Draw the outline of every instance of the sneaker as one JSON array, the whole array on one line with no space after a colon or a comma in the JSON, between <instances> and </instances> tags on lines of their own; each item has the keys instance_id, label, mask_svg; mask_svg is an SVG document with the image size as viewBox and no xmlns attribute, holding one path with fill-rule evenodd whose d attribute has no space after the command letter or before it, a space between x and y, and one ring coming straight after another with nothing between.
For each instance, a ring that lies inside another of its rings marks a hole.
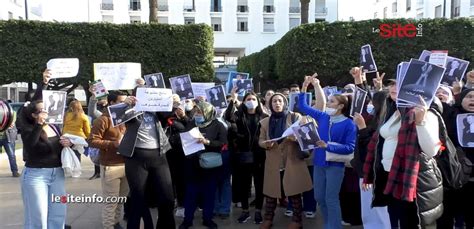
<instances>
[{"instance_id":1,"label":"sneaker","mask_svg":"<svg viewBox=\"0 0 474 229\"><path fill-rule=\"evenodd\" d=\"M192 223L186 222L187 221L183 221L181 225L180 224L179 229L187 229L191 227L192 227Z\"/></svg>"},{"instance_id":2,"label":"sneaker","mask_svg":"<svg viewBox=\"0 0 474 229\"><path fill-rule=\"evenodd\" d=\"M307 212L305 212L305 217L309 219L315 218L315 212L309 211Z\"/></svg>"},{"instance_id":3,"label":"sneaker","mask_svg":"<svg viewBox=\"0 0 474 229\"><path fill-rule=\"evenodd\" d=\"M236 204L235 202L235 207L240 208L242 208L242 206L241 202L237 202Z\"/></svg>"},{"instance_id":4,"label":"sneaker","mask_svg":"<svg viewBox=\"0 0 474 229\"><path fill-rule=\"evenodd\" d=\"M291 210L286 210L284 214L285 216L292 217L293 215L293 211Z\"/></svg>"},{"instance_id":5,"label":"sneaker","mask_svg":"<svg viewBox=\"0 0 474 229\"><path fill-rule=\"evenodd\" d=\"M176 209L175 216L178 217L184 218L184 214L185 210L183 207L179 207Z\"/></svg>"},{"instance_id":6,"label":"sneaker","mask_svg":"<svg viewBox=\"0 0 474 229\"><path fill-rule=\"evenodd\" d=\"M20 177L20 174L17 172L13 172L12 175L14 177Z\"/></svg>"},{"instance_id":7,"label":"sneaker","mask_svg":"<svg viewBox=\"0 0 474 229\"><path fill-rule=\"evenodd\" d=\"M260 211L256 211L258 212L255 212L254 220L255 224L261 224L263 221L263 219Z\"/></svg>"},{"instance_id":8,"label":"sneaker","mask_svg":"<svg viewBox=\"0 0 474 229\"><path fill-rule=\"evenodd\" d=\"M346 226L351 226L351 224L344 221L341 221L341 225Z\"/></svg>"},{"instance_id":9,"label":"sneaker","mask_svg":"<svg viewBox=\"0 0 474 229\"><path fill-rule=\"evenodd\" d=\"M243 211L239 218L238 217L238 222L241 223L246 223L251 217L250 218L250 213L247 211Z\"/></svg>"},{"instance_id":10,"label":"sneaker","mask_svg":"<svg viewBox=\"0 0 474 229\"><path fill-rule=\"evenodd\" d=\"M203 226L205 226L210 229L216 229L218 228L217 224L213 221L211 220L207 220L209 221L203 221Z\"/></svg>"}]
</instances>

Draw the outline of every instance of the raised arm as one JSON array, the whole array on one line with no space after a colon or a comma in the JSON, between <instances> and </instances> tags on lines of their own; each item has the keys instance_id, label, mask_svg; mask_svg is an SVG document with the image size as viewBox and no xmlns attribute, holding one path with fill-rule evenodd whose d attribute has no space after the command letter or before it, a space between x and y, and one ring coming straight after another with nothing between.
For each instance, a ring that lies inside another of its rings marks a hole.
<instances>
[{"instance_id":1,"label":"raised arm","mask_svg":"<svg viewBox=\"0 0 474 229\"><path fill-rule=\"evenodd\" d=\"M51 76L51 73L49 69L46 69L43 73L43 78L41 82L37 83L37 88L34 95L31 99L31 101L42 100L42 91L48 88L48 82Z\"/></svg>"},{"instance_id":2,"label":"raised arm","mask_svg":"<svg viewBox=\"0 0 474 229\"><path fill-rule=\"evenodd\" d=\"M306 77L304 82L303 85L303 92L298 95L299 96L298 101L298 107L302 114L308 115L315 119L318 123L322 121L324 119L329 118L329 116L320 110L323 110L326 105L326 99L323 91L319 83L319 80L314 77ZM305 93L306 89L304 86L309 84L310 81L313 85L315 89L316 103L315 107L321 107L321 109L316 109L311 107L306 104L305 99Z\"/></svg>"}]
</instances>

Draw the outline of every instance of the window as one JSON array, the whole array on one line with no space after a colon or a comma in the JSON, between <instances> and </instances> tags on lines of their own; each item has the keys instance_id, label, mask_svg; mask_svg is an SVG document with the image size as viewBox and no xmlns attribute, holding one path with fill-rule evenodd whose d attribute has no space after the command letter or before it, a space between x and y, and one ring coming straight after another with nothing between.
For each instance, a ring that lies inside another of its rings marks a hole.
<instances>
[{"instance_id":1,"label":"window","mask_svg":"<svg viewBox=\"0 0 474 229\"><path fill-rule=\"evenodd\" d=\"M219 17L212 17L211 20L211 27L212 27L214 31L222 31L222 21L221 23L222 19Z\"/></svg>"},{"instance_id":2,"label":"window","mask_svg":"<svg viewBox=\"0 0 474 229\"><path fill-rule=\"evenodd\" d=\"M130 16L130 23L140 23L141 21L141 17L139 16Z\"/></svg>"},{"instance_id":3,"label":"window","mask_svg":"<svg viewBox=\"0 0 474 229\"><path fill-rule=\"evenodd\" d=\"M102 0L101 9L102 10L114 10L114 7L113 0Z\"/></svg>"},{"instance_id":4,"label":"window","mask_svg":"<svg viewBox=\"0 0 474 229\"><path fill-rule=\"evenodd\" d=\"M301 12L300 1L301 0L290 0L289 14L290 13L299 13Z\"/></svg>"},{"instance_id":5,"label":"window","mask_svg":"<svg viewBox=\"0 0 474 229\"><path fill-rule=\"evenodd\" d=\"M264 0L264 7L263 12L266 13L274 13L275 11L274 3L273 0Z\"/></svg>"},{"instance_id":6,"label":"window","mask_svg":"<svg viewBox=\"0 0 474 229\"><path fill-rule=\"evenodd\" d=\"M273 32L275 31L274 24L274 18L263 18L263 32Z\"/></svg>"},{"instance_id":7,"label":"window","mask_svg":"<svg viewBox=\"0 0 474 229\"><path fill-rule=\"evenodd\" d=\"M160 17L159 15L158 19L158 23L161 24L168 24L168 17Z\"/></svg>"},{"instance_id":8,"label":"window","mask_svg":"<svg viewBox=\"0 0 474 229\"><path fill-rule=\"evenodd\" d=\"M374 18L375 20L378 16L378 13L376 11L374 14Z\"/></svg>"},{"instance_id":9,"label":"window","mask_svg":"<svg viewBox=\"0 0 474 229\"><path fill-rule=\"evenodd\" d=\"M397 11L397 2L393 2L392 5L392 13L396 13Z\"/></svg>"},{"instance_id":10,"label":"window","mask_svg":"<svg viewBox=\"0 0 474 229\"><path fill-rule=\"evenodd\" d=\"M410 11L411 9L411 0L406 0L406 11Z\"/></svg>"},{"instance_id":11,"label":"window","mask_svg":"<svg viewBox=\"0 0 474 229\"><path fill-rule=\"evenodd\" d=\"M158 11L164 12L169 11L168 0L157 0L158 6Z\"/></svg>"},{"instance_id":12,"label":"window","mask_svg":"<svg viewBox=\"0 0 474 229\"><path fill-rule=\"evenodd\" d=\"M300 25L300 18L290 18L289 23L289 28L290 30Z\"/></svg>"},{"instance_id":13,"label":"window","mask_svg":"<svg viewBox=\"0 0 474 229\"><path fill-rule=\"evenodd\" d=\"M194 12L195 10L195 0L185 0L184 5L184 11L189 12Z\"/></svg>"},{"instance_id":14,"label":"window","mask_svg":"<svg viewBox=\"0 0 474 229\"><path fill-rule=\"evenodd\" d=\"M19 15L19 20L23 20L24 18L20 16Z\"/></svg>"},{"instance_id":15,"label":"window","mask_svg":"<svg viewBox=\"0 0 474 229\"><path fill-rule=\"evenodd\" d=\"M8 12L8 19L13 19L13 13L12 12Z\"/></svg>"},{"instance_id":16,"label":"window","mask_svg":"<svg viewBox=\"0 0 474 229\"><path fill-rule=\"evenodd\" d=\"M419 13L418 15L417 13L416 19L422 19L423 17L423 13Z\"/></svg>"},{"instance_id":17,"label":"window","mask_svg":"<svg viewBox=\"0 0 474 229\"><path fill-rule=\"evenodd\" d=\"M439 5L435 7L435 18L441 18L442 16L441 9L442 11L441 5Z\"/></svg>"},{"instance_id":18,"label":"window","mask_svg":"<svg viewBox=\"0 0 474 229\"><path fill-rule=\"evenodd\" d=\"M327 13L326 0L316 0L315 13Z\"/></svg>"},{"instance_id":19,"label":"window","mask_svg":"<svg viewBox=\"0 0 474 229\"><path fill-rule=\"evenodd\" d=\"M195 24L195 18L193 17L185 17L184 19L184 23L187 24Z\"/></svg>"},{"instance_id":20,"label":"window","mask_svg":"<svg viewBox=\"0 0 474 229\"><path fill-rule=\"evenodd\" d=\"M249 11L248 6L247 0L238 0L237 5L237 12L244 13Z\"/></svg>"},{"instance_id":21,"label":"window","mask_svg":"<svg viewBox=\"0 0 474 229\"><path fill-rule=\"evenodd\" d=\"M137 11L141 10L141 5L140 0L130 0L130 3L129 10L133 11Z\"/></svg>"},{"instance_id":22,"label":"window","mask_svg":"<svg viewBox=\"0 0 474 229\"><path fill-rule=\"evenodd\" d=\"M459 17L460 15L460 6L461 8L460 0L452 0L451 3L451 18Z\"/></svg>"},{"instance_id":23,"label":"window","mask_svg":"<svg viewBox=\"0 0 474 229\"><path fill-rule=\"evenodd\" d=\"M387 7L384 7L383 12L383 19L387 18Z\"/></svg>"},{"instance_id":24,"label":"window","mask_svg":"<svg viewBox=\"0 0 474 229\"><path fill-rule=\"evenodd\" d=\"M237 31L242 32L248 32L248 18L246 17L238 17L237 20Z\"/></svg>"},{"instance_id":25,"label":"window","mask_svg":"<svg viewBox=\"0 0 474 229\"><path fill-rule=\"evenodd\" d=\"M102 21L104 22L113 23L114 19L113 15L102 15Z\"/></svg>"},{"instance_id":26,"label":"window","mask_svg":"<svg viewBox=\"0 0 474 229\"><path fill-rule=\"evenodd\" d=\"M222 12L222 9L221 0L211 0L211 12Z\"/></svg>"}]
</instances>

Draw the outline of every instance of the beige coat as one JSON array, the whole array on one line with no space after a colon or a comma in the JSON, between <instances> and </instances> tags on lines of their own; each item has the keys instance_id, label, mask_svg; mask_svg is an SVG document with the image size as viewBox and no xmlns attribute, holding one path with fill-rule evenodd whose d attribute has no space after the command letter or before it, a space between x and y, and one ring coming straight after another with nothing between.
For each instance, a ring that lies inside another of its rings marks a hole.
<instances>
[{"instance_id":1,"label":"beige coat","mask_svg":"<svg viewBox=\"0 0 474 229\"><path fill-rule=\"evenodd\" d=\"M284 162L285 173L283 179L283 189L287 197L288 196L296 195L312 189L312 181L308 170L306 161L298 158L297 153L299 146L294 137L288 137L279 144L277 143L270 149L266 149L266 156L264 178L263 193L269 197L280 198L282 194L281 191L280 172L281 166ZM261 125L259 143L261 147L266 148L264 141L269 139L269 117L268 117L261 120ZM287 117L287 129L291 124L291 118L292 112L290 112ZM298 119L302 118L300 114L295 113Z\"/></svg>"}]
</instances>

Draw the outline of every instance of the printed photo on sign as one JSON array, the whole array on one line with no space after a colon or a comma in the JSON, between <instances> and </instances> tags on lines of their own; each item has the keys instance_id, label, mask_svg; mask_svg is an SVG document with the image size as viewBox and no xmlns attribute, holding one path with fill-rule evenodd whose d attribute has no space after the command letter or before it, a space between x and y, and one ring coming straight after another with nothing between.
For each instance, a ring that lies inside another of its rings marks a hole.
<instances>
[{"instance_id":1,"label":"printed photo on sign","mask_svg":"<svg viewBox=\"0 0 474 229\"><path fill-rule=\"evenodd\" d=\"M358 87L356 87L356 89L354 93L352 94L354 95L352 101L350 113L350 116L353 117L355 113L357 113L362 114L362 113L366 99L368 92Z\"/></svg>"},{"instance_id":2,"label":"printed photo on sign","mask_svg":"<svg viewBox=\"0 0 474 229\"><path fill-rule=\"evenodd\" d=\"M194 94L193 92L191 79L189 74L185 75L169 78L172 90L174 94L178 94L181 100L189 99L193 99L194 98Z\"/></svg>"},{"instance_id":3,"label":"printed photo on sign","mask_svg":"<svg viewBox=\"0 0 474 229\"><path fill-rule=\"evenodd\" d=\"M300 146L300 150L304 151L313 149L317 147L316 142L320 140L320 138L317 132L317 130L313 122L310 122L303 125L295 127L293 127L293 131L296 138Z\"/></svg>"},{"instance_id":4,"label":"printed photo on sign","mask_svg":"<svg viewBox=\"0 0 474 229\"><path fill-rule=\"evenodd\" d=\"M408 106L422 105L420 101L419 96L421 95L427 105L430 106L433 99L435 93L438 87L442 77L445 69L436 65L426 62L414 59L411 59L408 68L404 77L401 77L402 79L400 87L400 91L398 93L397 102L409 104Z\"/></svg>"},{"instance_id":5,"label":"printed photo on sign","mask_svg":"<svg viewBox=\"0 0 474 229\"><path fill-rule=\"evenodd\" d=\"M48 113L47 123L54 124L62 124L64 120L64 115L66 107L66 99L67 93L64 91L57 91L43 90L42 93L44 105L44 107Z\"/></svg>"},{"instance_id":6,"label":"printed photo on sign","mask_svg":"<svg viewBox=\"0 0 474 229\"><path fill-rule=\"evenodd\" d=\"M161 112L171 112L173 104L172 93L172 89L158 88L145 88L137 88L136 96L137 100L137 103L134 110L138 111Z\"/></svg>"},{"instance_id":7,"label":"printed photo on sign","mask_svg":"<svg viewBox=\"0 0 474 229\"><path fill-rule=\"evenodd\" d=\"M108 92L101 80L94 81L92 85L94 94L97 99L103 98L107 96L108 94Z\"/></svg>"},{"instance_id":8,"label":"printed photo on sign","mask_svg":"<svg viewBox=\"0 0 474 229\"><path fill-rule=\"evenodd\" d=\"M227 106L227 102L226 97L224 91L224 86L222 85L218 86L216 86L206 90L206 95L207 101L217 108L226 108Z\"/></svg>"},{"instance_id":9,"label":"printed photo on sign","mask_svg":"<svg viewBox=\"0 0 474 229\"><path fill-rule=\"evenodd\" d=\"M249 73L237 72L229 72L229 74L227 82L227 93L230 93L234 85L234 83L233 85L234 80L238 80L247 79L249 78Z\"/></svg>"},{"instance_id":10,"label":"printed photo on sign","mask_svg":"<svg viewBox=\"0 0 474 229\"><path fill-rule=\"evenodd\" d=\"M431 51L425 50L423 50L419 58L418 59L422 61L429 62L430 57L431 53Z\"/></svg>"},{"instance_id":11,"label":"printed photo on sign","mask_svg":"<svg viewBox=\"0 0 474 229\"><path fill-rule=\"evenodd\" d=\"M371 48L371 46L367 44L361 47L360 60L360 66L363 66L363 71L367 73L376 72L377 72L377 67L374 60Z\"/></svg>"},{"instance_id":12,"label":"printed photo on sign","mask_svg":"<svg viewBox=\"0 0 474 229\"><path fill-rule=\"evenodd\" d=\"M330 95L339 93L337 86L327 86L323 88L324 94L325 92L326 97L329 97Z\"/></svg>"},{"instance_id":13,"label":"printed photo on sign","mask_svg":"<svg viewBox=\"0 0 474 229\"><path fill-rule=\"evenodd\" d=\"M130 90L135 88L137 79L141 79L141 63L94 63L94 79L96 80L100 79L104 85L108 90Z\"/></svg>"},{"instance_id":14,"label":"printed photo on sign","mask_svg":"<svg viewBox=\"0 0 474 229\"><path fill-rule=\"evenodd\" d=\"M141 112L135 111L133 107L127 104L123 103L118 103L120 104L116 104L108 106L108 109L112 123L114 127L121 124L126 122L134 118L143 113L144 112Z\"/></svg>"},{"instance_id":15,"label":"printed photo on sign","mask_svg":"<svg viewBox=\"0 0 474 229\"><path fill-rule=\"evenodd\" d=\"M50 59L47 63L47 69L49 69L51 74L51 78L68 78L77 76L79 69L79 59L77 58L57 58L53 59Z\"/></svg>"},{"instance_id":16,"label":"printed photo on sign","mask_svg":"<svg viewBox=\"0 0 474 229\"><path fill-rule=\"evenodd\" d=\"M459 144L463 147L474 147L474 113L464 113L466 114L461 114L457 115L456 121L457 125L457 132L458 140Z\"/></svg>"},{"instance_id":17,"label":"printed photo on sign","mask_svg":"<svg viewBox=\"0 0 474 229\"><path fill-rule=\"evenodd\" d=\"M200 83L192 83L192 87L194 95L195 98L202 97L202 98L206 98L207 97L206 92L206 90L211 88L215 86L215 83L207 82L201 83L203 82L198 82Z\"/></svg>"},{"instance_id":18,"label":"printed photo on sign","mask_svg":"<svg viewBox=\"0 0 474 229\"><path fill-rule=\"evenodd\" d=\"M152 74L144 75L145 83L148 86L154 88L166 88L164 81L164 77L163 77L162 73L154 73Z\"/></svg>"},{"instance_id":19,"label":"printed photo on sign","mask_svg":"<svg viewBox=\"0 0 474 229\"><path fill-rule=\"evenodd\" d=\"M295 112L300 112L298 105L298 103L299 97L298 99L299 93L290 93L289 98L289 110ZM312 98L312 94L310 93L305 93L306 104L309 106L311 106Z\"/></svg>"},{"instance_id":20,"label":"printed photo on sign","mask_svg":"<svg viewBox=\"0 0 474 229\"><path fill-rule=\"evenodd\" d=\"M247 91L251 91L253 90L253 86L252 79L239 79L241 80L236 79L234 80L233 81L233 86L237 88L236 93L241 96L243 96Z\"/></svg>"},{"instance_id":21,"label":"printed photo on sign","mask_svg":"<svg viewBox=\"0 0 474 229\"><path fill-rule=\"evenodd\" d=\"M446 65L446 70L444 73L441 83L451 86L452 84L456 79L457 78L458 80L462 80L468 68L470 62L456 58L448 56L447 58Z\"/></svg>"}]
</instances>

